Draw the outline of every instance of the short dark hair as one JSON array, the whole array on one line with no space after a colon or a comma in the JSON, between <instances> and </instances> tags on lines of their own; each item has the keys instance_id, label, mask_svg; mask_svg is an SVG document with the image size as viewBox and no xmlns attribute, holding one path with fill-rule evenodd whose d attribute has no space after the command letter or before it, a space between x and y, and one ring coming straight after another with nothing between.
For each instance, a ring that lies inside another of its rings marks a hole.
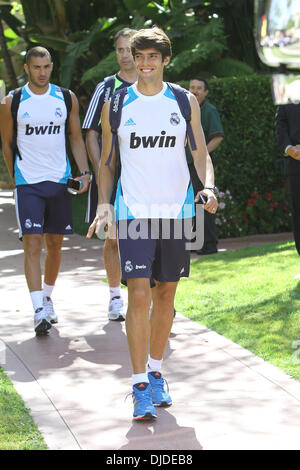
<instances>
[{"instance_id":1,"label":"short dark hair","mask_svg":"<svg viewBox=\"0 0 300 470\"><path fill-rule=\"evenodd\" d=\"M197 76L195 77L191 79L190 78L190 83L193 79L194 80L200 81L204 83L204 87L205 91L209 89L209 87L208 83L206 79L200 76Z\"/></svg>"},{"instance_id":2,"label":"short dark hair","mask_svg":"<svg viewBox=\"0 0 300 470\"><path fill-rule=\"evenodd\" d=\"M120 37L124 37L129 39L138 31L134 29L131 29L127 27L128 28L124 28L118 31L114 37L114 44L115 46L117 41Z\"/></svg>"},{"instance_id":3,"label":"short dark hair","mask_svg":"<svg viewBox=\"0 0 300 470\"><path fill-rule=\"evenodd\" d=\"M25 61L27 65L28 65L32 57L48 57L52 63L52 58L50 52L45 48L41 46L35 46L27 51Z\"/></svg>"},{"instance_id":4,"label":"short dark hair","mask_svg":"<svg viewBox=\"0 0 300 470\"><path fill-rule=\"evenodd\" d=\"M153 48L161 52L162 57L163 61L165 57L171 57L172 53L171 42L170 40L163 30L155 26L147 29L141 29L132 37L131 42L131 48L133 57L135 57L136 49L142 50L146 49Z\"/></svg>"}]
</instances>

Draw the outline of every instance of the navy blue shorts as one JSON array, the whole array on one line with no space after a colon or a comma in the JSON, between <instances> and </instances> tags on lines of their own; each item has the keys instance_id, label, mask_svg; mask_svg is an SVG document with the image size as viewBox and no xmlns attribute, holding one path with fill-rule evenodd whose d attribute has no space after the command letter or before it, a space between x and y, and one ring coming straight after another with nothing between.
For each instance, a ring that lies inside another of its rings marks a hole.
<instances>
[{"instance_id":1,"label":"navy blue shorts","mask_svg":"<svg viewBox=\"0 0 300 470\"><path fill-rule=\"evenodd\" d=\"M45 181L40 183L33 184L19 185L15 190L15 196L16 212L19 229L19 238L21 239L24 234L41 234L45 233L60 234L73 234L72 207L72 196L67 190L66 184Z\"/></svg>"},{"instance_id":2,"label":"navy blue shorts","mask_svg":"<svg viewBox=\"0 0 300 470\"><path fill-rule=\"evenodd\" d=\"M163 219L147 219L135 220L124 220L118 221L118 238L122 277L122 283L125 284L127 279L136 278L149 278L152 287L154 284L154 280L162 282L178 282L181 277L188 277L190 269L190 252L187 248L187 244L190 239L187 235L187 231L190 233L192 225L192 219L183 219L185 220L173 219L169 220Z\"/></svg>"}]
</instances>

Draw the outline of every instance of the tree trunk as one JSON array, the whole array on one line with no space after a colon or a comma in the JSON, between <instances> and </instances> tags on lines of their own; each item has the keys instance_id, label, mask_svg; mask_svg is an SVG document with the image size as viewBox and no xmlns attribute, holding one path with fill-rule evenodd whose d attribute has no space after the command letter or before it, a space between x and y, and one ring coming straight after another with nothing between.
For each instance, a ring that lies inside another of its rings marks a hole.
<instances>
[{"instance_id":1,"label":"tree trunk","mask_svg":"<svg viewBox=\"0 0 300 470\"><path fill-rule=\"evenodd\" d=\"M9 78L10 84L13 88L17 88L18 85L16 76L11 58L8 50L4 33L3 25L1 19L0 20L0 43L2 50L3 57L6 67Z\"/></svg>"},{"instance_id":2,"label":"tree trunk","mask_svg":"<svg viewBox=\"0 0 300 470\"><path fill-rule=\"evenodd\" d=\"M64 3L62 0L56 0L54 1L54 5L56 16L58 21L57 28L58 33L60 37L65 38L65 32L67 25L67 21Z\"/></svg>"}]
</instances>

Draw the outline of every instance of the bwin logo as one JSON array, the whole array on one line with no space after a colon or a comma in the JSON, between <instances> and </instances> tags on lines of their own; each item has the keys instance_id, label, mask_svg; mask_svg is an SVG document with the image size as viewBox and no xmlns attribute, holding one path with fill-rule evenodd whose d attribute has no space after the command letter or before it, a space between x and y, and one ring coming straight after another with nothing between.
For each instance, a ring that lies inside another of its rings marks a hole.
<instances>
[{"instance_id":1,"label":"bwin logo","mask_svg":"<svg viewBox=\"0 0 300 470\"><path fill-rule=\"evenodd\" d=\"M166 148L171 147L175 147L176 141L176 136L166 136L166 131L161 131L161 136L144 136L140 137L134 132L130 134L130 149L136 149L140 147L141 144L143 148L153 148L157 147L161 148L164 147Z\"/></svg>"},{"instance_id":2,"label":"bwin logo","mask_svg":"<svg viewBox=\"0 0 300 470\"><path fill-rule=\"evenodd\" d=\"M41 126L36 126L34 127L27 124L26 125L25 135L30 135L34 134L39 135L44 135L47 133L48 135L53 134L59 134L61 126L59 125L52 125L55 124L51 121L49 125Z\"/></svg>"}]
</instances>

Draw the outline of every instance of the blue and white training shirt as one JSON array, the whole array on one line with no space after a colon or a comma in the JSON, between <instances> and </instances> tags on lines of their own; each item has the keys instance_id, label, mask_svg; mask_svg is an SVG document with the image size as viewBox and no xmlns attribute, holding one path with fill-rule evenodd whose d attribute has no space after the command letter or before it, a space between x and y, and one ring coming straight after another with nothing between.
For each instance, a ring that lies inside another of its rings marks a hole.
<instances>
[{"instance_id":1,"label":"blue and white training shirt","mask_svg":"<svg viewBox=\"0 0 300 470\"><path fill-rule=\"evenodd\" d=\"M138 91L136 84L128 88L123 104L121 120L118 131L121 165L121 173L116 196L115 207L117 220L137 218L162 218L171 219L191 217L194 213L194 193L190 180L190 176L185 154L186 130L186 121L182 115L176 99L168 85L164 82L161 92L153 96L145 96Z\"/></svg>"}]
</instances>

